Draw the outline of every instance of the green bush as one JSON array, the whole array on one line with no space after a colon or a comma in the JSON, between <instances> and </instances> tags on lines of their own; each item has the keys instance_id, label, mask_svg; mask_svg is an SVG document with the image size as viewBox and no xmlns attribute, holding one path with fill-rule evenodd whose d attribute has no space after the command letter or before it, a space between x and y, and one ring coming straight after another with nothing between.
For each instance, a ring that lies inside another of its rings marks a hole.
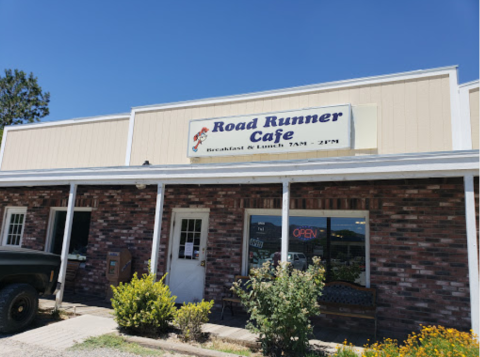
<instances>
[{"instance_id":1,"label":"green bush","mask_svg":"<svg viewBox=\"0 0 480 357\"><path fill-rule=\"evenodd\" d=\"M121 284L117 287L112 286L113 296L111 300L114 311L115 319L121 328L133 333L142 334L147 334L163 332L169 327L168 323L172 320L175 313L175 302L176 296L172 296L168 286L164 284L165 275L156 283L154 274L143 274L142 278L138 278L137 273L135 273L130 283Z\"/></svg>"},{"instance_id":2,"label":"green bush","mask_svg":"<svg viewBox=\"0 0 480 357\"><path fill-rule=\"evenodd\" d=\"M247 328L254 332L259 334L264 355L275 356L295 356L304 355L309 347L309 338L312 334L312 327L309 318L320 313L317 300L320 295L324 285L324 269L320 264L320 258L314 258L314 264L310 265L306 272L288 268L290 263L280 263L273 275L268 261L259 269L252 269L250 280L243 287L239 282L235 282L232 289L241 299L250 316Z\"/></svg>"},{"instance_id":3,"label":"green bush","mask_svg":"<svg viewBox=\"0 0 480 357\"><path fill-rule=\"evenodd\" d=\"M179 309L177 311L174 318L174 325L180 329L181 333L180 337L185 341L194 340L198 341L201 336L201 328L202 324L208 322L208 316L214 304L214 301L207 302L203 301L200 303L191 303L185 304Z\"/></svg>"}]
</instances>

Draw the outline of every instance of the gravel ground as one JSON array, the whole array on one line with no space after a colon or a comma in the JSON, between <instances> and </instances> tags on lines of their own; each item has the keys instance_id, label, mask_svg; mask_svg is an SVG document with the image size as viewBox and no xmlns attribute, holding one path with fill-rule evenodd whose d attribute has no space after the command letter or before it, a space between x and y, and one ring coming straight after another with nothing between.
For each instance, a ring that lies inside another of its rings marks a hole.
<instances>
[{"instance_id":1,"label":"gravel ground","mask_svg":"<svg viewBox=\"0 0 480 357\"><path fill-rule=\"evenodd\" d=\"M88 357L138 357L138 355L123 352L113 349L100 348L91 350L73 350L59 351L51 349L46 349L4 338L5 339L0 339L0 356L11 357L81 357L85 356ZM168 352L165 352L163 357L191 357L191 356Z\"/></svg>"}]
</instances>

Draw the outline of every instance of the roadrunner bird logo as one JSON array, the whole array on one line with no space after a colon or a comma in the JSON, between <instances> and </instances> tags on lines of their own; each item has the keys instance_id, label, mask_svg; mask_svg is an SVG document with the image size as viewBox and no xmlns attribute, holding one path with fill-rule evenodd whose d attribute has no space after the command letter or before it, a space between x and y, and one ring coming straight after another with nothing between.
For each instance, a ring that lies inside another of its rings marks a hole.
<instances>
[{"instance_id":1,"label":"roadrunner bird logo","mask_svg":"<svg viewBox=\"0 0 480 357\"><path fill-rule=\"evenodd\" d=\"M198 148L200 144L207 139L207 135L206 134L209 130L208 128L204 127L194 136L193 140L197 142L193 149L194 152L197 152Z\"/></svg>"}]
</instances>

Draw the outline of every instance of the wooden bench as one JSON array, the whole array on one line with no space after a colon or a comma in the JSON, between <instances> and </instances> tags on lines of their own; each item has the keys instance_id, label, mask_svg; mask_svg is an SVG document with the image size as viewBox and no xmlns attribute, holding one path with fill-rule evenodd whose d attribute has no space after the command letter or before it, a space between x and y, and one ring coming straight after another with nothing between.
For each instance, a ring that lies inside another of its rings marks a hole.
<instances>
[{"instance_id":1,"label":"wooden bench","mask_svg":"<svg viewBox=\"0 0 480 357\"><path fill-rule=\"evenodd\" d=\"M234 315L233 312L233 304L236 303L240 304L241 300L234 292L230 290L232 288L230 287L224 287L225 292L227 296L227 297L222 298L222 303L221 320L223 320L224 316L224 311L227 304L231 307L230 308L232 316ZM247 284L247 283L250 278L249 276L244 276L238 275L234 277L234 282L239 282L237 281L241 280L241 287L244 289L248 289Z\"/></svg>"},{"instance_id":2,"label":"wooden bench","mask_svg":"<svg viewBox=\"0 0 480 357\"><path fill-rule=\"evenodd\" d=\"M76 295L76 279L81 262L79 261L68 261L67 263L67 267L65 279L66 284L67 282L71 283L74 295L75 293Z\"/></svg>"},{"instance_id":3,"label":"wooden bench","mask_svg":"<svg viewBox=\"0 0 480 357\"><path fill-rule=\"evenodd\" d=\"M376 340L377 326L377 316L376 293L376 289L372 288L366 288L356 284L340 281L336 281L325 284L322 294L318 301L322 314L329 314L350 317L369 319L374 320L374 335ZM345 309L353 310L356 312L345 311Z\"/></svg>"}]
</instances>

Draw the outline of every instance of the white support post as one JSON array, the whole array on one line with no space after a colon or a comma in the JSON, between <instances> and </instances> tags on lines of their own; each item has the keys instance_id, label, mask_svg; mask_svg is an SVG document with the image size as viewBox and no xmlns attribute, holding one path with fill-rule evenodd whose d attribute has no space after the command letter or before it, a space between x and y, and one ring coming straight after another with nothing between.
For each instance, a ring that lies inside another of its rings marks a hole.
<instances>
[{"instance_id":1,"label":"white support post","mask_svg":"<svg viewBox=\"0 0 480 357\"><path fill-rule=\"evenodd\" d=\"M467 236L468 265L469 269L470 300L471 304L471 316L472 330L478 335L479 331L479 291L478 258L478 250L476 232L476 215L475 210L474 187L473 176L472 174L464 176L465 204L466 230Z\"/></svg>"},{"instance_id":2,"label":"white support post","mask_svg":"<svg viewBox=\"0 0 480 357\"><path fill-rule=\"evenodd\" d=\"M161 233L161 229L163 212L164 197L165 185L164 183L158 183L155 217L154 225L153 238L151 258L151 265L150 269L152 274L157 274L158 258Z\"/></svg>"},{"instance_id":3,"label":"white support post","mask_svg":"<svg viewBox=\"0 0 480 357\"><path fill-rule=\"evenodd\" d=\"M286 180L283 183L282 206L282 226L281 249L281 262L287 262L289 245L289 217L290 195L290 182Z\"/></svg>"},{"instance_id":4,"label":"white support post","mask_svg":"<svg viewBox=\"0 0 480 357\"><path fill-rule=\"evenodd\" d=\"M59 309L62 303L65 285L65 281L68 259L68 255L70 244L73 220L77 186L76 184L71 184L70 189L68 201L68 205L64 232L62 248L61 257L61 264L58 279L58 281L61 285L59 290L56 295L55 309Z\"/></svg>"}]
</instances>

